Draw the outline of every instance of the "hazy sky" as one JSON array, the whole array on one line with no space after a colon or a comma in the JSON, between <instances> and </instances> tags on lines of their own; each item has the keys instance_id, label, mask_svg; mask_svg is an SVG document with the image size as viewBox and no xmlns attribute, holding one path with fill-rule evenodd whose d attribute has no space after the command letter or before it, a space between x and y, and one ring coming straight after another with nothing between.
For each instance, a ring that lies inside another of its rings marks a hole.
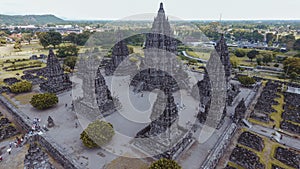
<instances>
[{"instance_id":1,"label":"hazy sky","mask_svg":"<svg viewBox=\"0 0 300 169\"><path fill-rule=\"evenodd\" d=\"M209 19L218 20L221 13L224 20L235 19L300 19L300 0L0 0L0 14L19 14L23 15L28 14L52 14L65 19L121 19L133 15L147 13L156 13L159 7L159 2L164 2L165 10L168 15L174 16L183 19L194 19L198 20Z\"/></svg>"}]
</instances>

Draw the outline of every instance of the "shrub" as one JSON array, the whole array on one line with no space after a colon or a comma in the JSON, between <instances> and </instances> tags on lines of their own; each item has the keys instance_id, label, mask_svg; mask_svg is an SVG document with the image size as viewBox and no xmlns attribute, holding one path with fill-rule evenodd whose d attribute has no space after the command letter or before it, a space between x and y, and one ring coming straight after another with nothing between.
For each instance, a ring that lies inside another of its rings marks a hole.
<instances>
[{"instance_id":1,"label":"shrub","mask_svg":"<svg viewBox=\"0 0 300 169\"><path fill-rule=\"evenodd\" d=\"M32 90L32 84L30 82L26 81L20 81L22 82L18 82L10 86L10 89L12 93L19 93L28 92Z\"/></svg>"},{"instance_id":2,"label":"shrub","mask_svg":"<svg viewBox=\"0 0 300 169\"><path fill-rule=\"evenodd\" d=\"M236 49L234 52L234 54L238 57L243 57L247 54L246 53L243 49Z\"/></svg>"},{"instance_id":3,"label":"shrub","mask_svg":"<svg viewBox=\"0 0 300 169\"><path fill-rule=\"evenodd\" d=\"M34 95L33 96L30 101L31 105L36 108L41 110L49 108L57 104L58 102L58 98L55 94L51 93L46 93L42 94L38 94Z\"/></svg>"},{"instance_id":4,"label":"shrub","mask_svg":"<svg viewBox=\"0 0 300 169\"><path fill-rule=\"evenodd\" d=\"M156 161L150 165L149 169L182 169L182 167L177 164L178 163L173 160L171 160L163 158L161 159L160 159Z\"/></svg>"},{"instance_id":5,"label":"shrub","mask_svg":"<svg viewBox=\"0 0 300 169\"><path fill-rule=\"evenodd\" d=\"M242 85L248 86L252 85L256 82L254 78L253 77L245 76L240 76L239 75L238 80Z\"/></svg>"},{"instance_id":6,"label":"shrub","mask_svg":"<svg viewBox=\"0 0 300 169\"><path fill-rule=\"evenodd\" d=\"M112 138L114 134L114 130L112 124L103 121L97 120L88 125L88 127L81 133L80 138L85 146L89 148L93 148L100 147L108 143Z\"/></svg>"}]
</instances>

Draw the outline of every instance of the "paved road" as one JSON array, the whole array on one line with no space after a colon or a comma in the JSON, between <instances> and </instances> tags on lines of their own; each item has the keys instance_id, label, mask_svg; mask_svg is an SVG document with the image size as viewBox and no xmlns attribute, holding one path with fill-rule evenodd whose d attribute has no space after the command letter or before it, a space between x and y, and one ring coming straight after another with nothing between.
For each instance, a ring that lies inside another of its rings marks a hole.
<instances>
[{"instance_id":1,"label":"paved road","mask_svg":"<svg viewBox=\"0 0 300 169\"><path fill-rule=\"evenodd\" d=\"M279 143L284 144L289 147L299 150L300 150L300 139L294 138L286 135L282 135L282 138ZM250 131L252 131L259 134L263 135L269 138L272 138L272 133L275 133L276 129L273 129L258 125L252 125L254 126L250 128Z\"/></svg>"}]
</instances>

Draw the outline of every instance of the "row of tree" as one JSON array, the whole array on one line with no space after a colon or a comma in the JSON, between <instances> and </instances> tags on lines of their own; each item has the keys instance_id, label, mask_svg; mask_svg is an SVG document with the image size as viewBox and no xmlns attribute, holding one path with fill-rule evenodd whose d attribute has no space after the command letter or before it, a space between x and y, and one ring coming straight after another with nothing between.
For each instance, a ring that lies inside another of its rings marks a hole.
<instances>
[{"instance_id":1,"label":"row of tree","mask_svg":"<svg viewBox=\"0 0 300 169\"><path fill-rule=\"evenodd\" d=\"M52 31L48 31L50 32L38 32L37 34L37 38L38 36L41 45L45 48L51 45L55 48L63 42L70 42L76 45L82 46L85 45L91 34L92 33L86 32L84 32L80 34L71 33L64 37L58 32Z\"/></svg>"}]
</instances>

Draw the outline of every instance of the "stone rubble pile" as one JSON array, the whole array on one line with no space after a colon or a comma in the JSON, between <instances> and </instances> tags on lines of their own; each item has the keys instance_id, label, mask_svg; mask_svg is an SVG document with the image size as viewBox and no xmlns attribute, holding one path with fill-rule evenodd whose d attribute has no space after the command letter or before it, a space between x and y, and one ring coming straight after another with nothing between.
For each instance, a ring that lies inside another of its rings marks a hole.
<instances>
[{"instance_id":1,"label":"stone rubble pile","mask_svg":"<svg viewBox=\"0 0 300 169\"><path fill-rule=\"evenodd\" d=\"M275 152L275 158L285 164L294 168L299 169L300 169L300 154L288 149L280 147L278 147Z\"/></svg>"},{"instance_id":2,"label":"stone rubble pile","mask_svg":"<svg viewBox=\"0 0 300 169\"><path fill-rule=\"evenodd\" d=\"M256 150L258 151L262 151L264 147L264 142L262 138L257 135L254 134L249 132L243 132L238 139L238 143L239 143L246 146Z\"/></svg>"},{"instance_id":3,"label":"stone rubble pile","mask_svg":"<svg viewBox=\"0 0 300 169\"><path fill-rule=\"evenodd\" d=\"M238 147L235 147L230 156L230 161L231 161L245 168L250 169L263 169L265 168L263 164L261 163L260 162L260 158L253 152L241 147L237 146Z\"/></svg>"},{"instance_id":4,"label":"stone rubble pile","mask_svg":"<svg viewBox=\"0 0 300 169\"><path fill-rule=\"evenodd\" d=\"M55 169L49 161L49 158L47 154L35 143L32 144L31 143L28 152L29 153L25 155L24 164L24 169Z\"/></svg>"}]
</instances>

